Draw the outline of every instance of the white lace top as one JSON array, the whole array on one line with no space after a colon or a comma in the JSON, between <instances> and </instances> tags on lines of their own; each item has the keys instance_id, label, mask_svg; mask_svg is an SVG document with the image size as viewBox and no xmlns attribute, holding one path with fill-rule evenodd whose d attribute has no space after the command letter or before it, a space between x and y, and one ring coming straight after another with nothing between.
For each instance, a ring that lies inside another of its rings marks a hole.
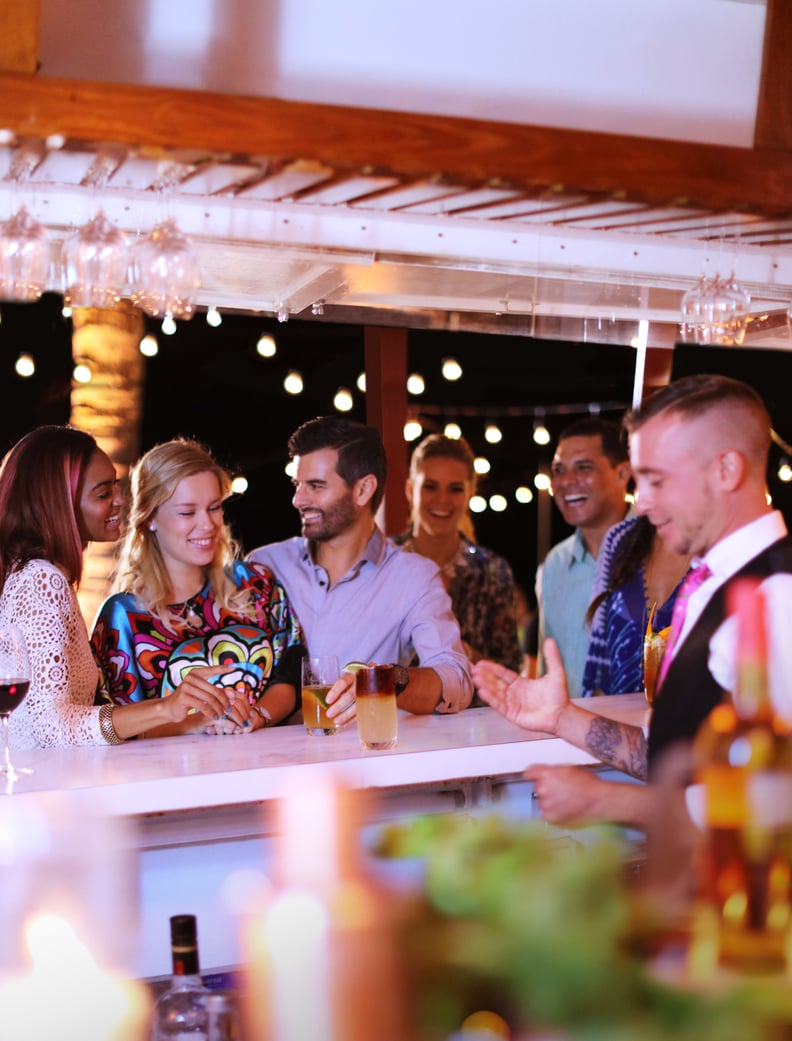
<instances>
[{"instance_id":1,"label":"white lace top","mask_svg":"<svg viewBox=\"0 0 792 1041\"><path fill-rule=\"evenodd\" d=\"M98 669L91 651L87 631L74 590L61 570L46 560L33 560L7 577L0 599L0 627L12 623L20 626L26 639L31 665L31 684L27 696L10 717L10 745L12 749L82 745L106 744L99 727L99 708L93 704L98 682Z\"/></svg>"}]
</instances>

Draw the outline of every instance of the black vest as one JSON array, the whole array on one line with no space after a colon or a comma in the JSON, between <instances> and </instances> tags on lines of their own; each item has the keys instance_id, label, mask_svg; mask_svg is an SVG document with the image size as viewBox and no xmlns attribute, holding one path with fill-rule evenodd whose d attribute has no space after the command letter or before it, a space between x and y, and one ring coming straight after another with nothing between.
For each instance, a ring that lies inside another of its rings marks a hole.
<instances>
[{"instance_id":1,"label":"black vest","mask_svg":"<svg viewBox=\"0 0 792 1041\"><path fill-rule=\"evenodd\" d=\"M739 577L766 578L776 573L792 573L792 537L788 535L770 546L744 566L716 591L670 664L660 692L656 698L650 722L648 744L649 774L656 767L659 754L675 742L682 740L692 740L701 724L711 710L722 700L724 692L708 670L709 647L712 637L725 618L726 591L730 582Z\"/></svg>"}]
</instances>

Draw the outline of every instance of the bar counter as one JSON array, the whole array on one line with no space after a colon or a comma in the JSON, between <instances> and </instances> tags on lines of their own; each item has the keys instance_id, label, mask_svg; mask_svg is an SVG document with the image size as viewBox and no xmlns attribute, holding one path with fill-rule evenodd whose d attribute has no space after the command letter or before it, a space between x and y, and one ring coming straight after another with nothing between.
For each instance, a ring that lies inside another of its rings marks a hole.
<instances>
[{"instance_id":1,"label":"bar counter","mask_svg":"<svg viewBox=\"0 0 792 1041\"><path fill-rule=\"evenodd\" d=\"M375 790L371 822L417 813L490 804L511 787L531 791L519 776L530 763L593 764L593 758L563 741L520 729L487 707L452 715L416 716L400 712L397 748L376 752L361 749L354 723L333 736L313 737L298 726L262 730L250 735L211 737L203 735L129 742L121 746L54 749L13 753L14 764L33 768L33 773L18 780L12 798L22 801L69 791L70 801L92 813L96 808L129 819L139 862L141 931L137 974L150 977L170 972L167 917L175 913L196 913L199 917L203 968L219 968L239 963L236 929L222 895L226 879L237 870L265 870L269 854L268 805L288 788L315 785L331 770L347 785ZM643 695L591 698L586 707L611 718L645 727L649 716Z\"/></svg>"}]
</instances>

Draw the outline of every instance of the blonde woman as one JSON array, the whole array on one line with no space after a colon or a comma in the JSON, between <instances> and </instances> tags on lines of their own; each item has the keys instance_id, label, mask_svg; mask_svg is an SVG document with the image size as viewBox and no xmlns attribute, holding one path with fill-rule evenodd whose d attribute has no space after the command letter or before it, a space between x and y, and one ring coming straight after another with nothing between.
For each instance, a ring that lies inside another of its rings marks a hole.
<instances>
[{"instance_id":1,"label":"blonde woman","mask_svg":"<svg viewBox=\"0 0 792 1041\"><path fill-rule=\"evenodd\" d=\"M469 510L469 502L475 490L474 455L464 438L454 439L433 433L421 441L412 454L406 492L411 511L411 529L395 540L407 550L420 553L436 563L452 602L453 610L459 624L464 648L473 663L484 657L517 671L522 667L522 655L518 640L516 610L517 595L512 571L506 560L476 542Z\"/></svg>"},{"instance_id":2,"label":"blonde woman","mask_svg":"<svg viewBox=\"0 0 792 1041\"><path fill-rule=\"evenodd\" d=\"M166 732L200 729L223 733L246 733L284 721L294 710L303 647L301 631L283 589L266 566L241 562L222 510L231 489L230 476L201 444L178 438L150 449L132 469L130 514L114 584L117 591L101 606L92 635L93 650L103 670L109 695L118 705L171 696L198 674L226 688L235 698L226 720L207 726L204 719L191 717Z\"/></svg>"}]
</instances>

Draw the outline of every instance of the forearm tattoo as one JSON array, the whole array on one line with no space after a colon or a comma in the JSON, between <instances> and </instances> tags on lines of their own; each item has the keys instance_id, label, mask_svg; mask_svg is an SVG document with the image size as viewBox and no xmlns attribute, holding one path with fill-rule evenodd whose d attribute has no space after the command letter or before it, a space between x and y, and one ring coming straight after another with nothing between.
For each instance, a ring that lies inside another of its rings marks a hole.
<instances>
[{"instance_id":1,"label":"forearm tattoo","mask_svg":"<svg viewBox=\"0 0 792 1041\"><path fill-rule=\"evenodd\" d=\"M586 748L601 761L640 779L647 779L647 752L646 741L642 728L621 724L615 721L601 717L595 717L592 721L586 736Z\"/></svg>"}]
</instances>

